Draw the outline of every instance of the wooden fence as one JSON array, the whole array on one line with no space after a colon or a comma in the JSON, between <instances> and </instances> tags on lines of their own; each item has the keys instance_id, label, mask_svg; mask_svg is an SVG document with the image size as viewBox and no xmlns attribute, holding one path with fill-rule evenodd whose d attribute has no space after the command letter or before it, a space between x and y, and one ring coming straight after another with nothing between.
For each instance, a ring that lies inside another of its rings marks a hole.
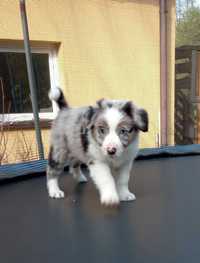
<instances>
[{"instance_id":1,"label":"wooden fence","mask_svg":"<svg viewBox=\"0 0 200 263\"><path fill-rule=\"evenodd\" d=\"M199 135L198 137L199 129L199 120L198 122L199 111L198 109L200 100L198 96L199 84L198 86L199 80L199 61L198 57L200 57L198 51L200 48L191 46L183 46L185 47L176 48L176 53L175 76L175 137L175 144L188 144L199 143Z\"/></svg>"}]
</instances>

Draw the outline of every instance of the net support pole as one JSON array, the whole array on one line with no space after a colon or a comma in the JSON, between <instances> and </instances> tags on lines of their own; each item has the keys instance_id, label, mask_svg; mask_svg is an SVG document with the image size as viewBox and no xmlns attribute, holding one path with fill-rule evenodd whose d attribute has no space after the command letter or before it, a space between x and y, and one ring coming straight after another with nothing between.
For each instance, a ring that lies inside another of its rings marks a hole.
<instances>
[{"instance_id":1,"label":"net support pole","mask_svg":"<svg viewBox=\"0 0 200 263\"><path fill-rule=\"evenodd\" d=\"M20 9L22 25L24 41L25 54L27 67L28 77L30 89L32 106L34 119L34 124L35 128L37 145L38 149L39 157L40 159L44 159L44 153L42 141L39 119L38 108L36 90L36 83L34 75L32 57L30 46L29 35L27 19L26 11L25 0L20 0Z\"/></svg>"}]
</instances>

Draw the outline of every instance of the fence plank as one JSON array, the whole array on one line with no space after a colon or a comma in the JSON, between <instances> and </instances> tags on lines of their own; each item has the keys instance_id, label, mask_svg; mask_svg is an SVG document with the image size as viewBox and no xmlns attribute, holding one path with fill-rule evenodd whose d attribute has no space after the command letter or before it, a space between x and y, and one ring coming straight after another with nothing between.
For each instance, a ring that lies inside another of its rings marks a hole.
<instances>
[{"instance_id":1,"label":"fence plank","mask_svg":"<svg viewBox=\"0 0 200 263\"><path fill-rule=\"evenodd\" d=\"M176 59L191 58L192 54L192 50L190 49L186 49L176 48L175 55L175 59Z\"/></svg>"},{"instance_id":2,"label":"fence plank","mask_svg":"<svg viewBox=\"0 0 200 263\"><path fill-rule=\"evenodd\" d=\"M185 73L191 73L191 63L189 62L185 63L183 63L177 64L175 66L175 72L176 74Z\"/></svg>"},{"instance_id":3,"label":"fence plank","mask_svg":"<svg viewBox=\"0 0 200 263\"><path fill-rule=\"evenodd\" d=\"M176 80L176 85L175 83L176 87L176 91L178 89L190 89L191 82L190 77L187 77L182 79Z\"/></svg>"}]
</instances>

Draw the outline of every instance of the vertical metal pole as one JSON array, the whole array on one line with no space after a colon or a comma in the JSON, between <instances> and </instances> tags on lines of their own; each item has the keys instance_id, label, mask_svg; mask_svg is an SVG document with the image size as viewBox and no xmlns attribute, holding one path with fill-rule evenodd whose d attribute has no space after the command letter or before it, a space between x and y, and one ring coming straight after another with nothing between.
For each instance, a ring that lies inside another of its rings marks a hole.
<instances>
[{"instance_id":1,"label":"vertical metal pole","mask_svg":"<svg viewBox=\"0 0 200 263\"><path fill-rule=\"evenodd\" d=\"M37 102L36 89L36 83L33 70L32 57L30 47L29 36L27 18L26 11L25 0L20 0L20 7L21 17L23 32L24 40L24 44L26 59L28 75L30 90L31 94L32 110L33 108L34 121L36 136L37 144L38 148L39 156L40 159L44 159L44 153L43 148L42 139L39 122L38 106Z\"/></svg>"},{"instance_id":2,"label":"vertical metal pole","mask_svg":"<svg viewBox=\"0 0 200 263\"><path fill-rule=\"evenodd\" d=\"M168 133L167 118L168 109L167 98L168 95L167 90L167 34L166 25L167 27L166 20L166 0L160 0L160 86L161 92L160 90L161 97L160 95L161 105L160 104L161 112L161 123L160 121L161 127L161 146L166 146L167 144L167 137Z\"/></svg>"}]
</instances>

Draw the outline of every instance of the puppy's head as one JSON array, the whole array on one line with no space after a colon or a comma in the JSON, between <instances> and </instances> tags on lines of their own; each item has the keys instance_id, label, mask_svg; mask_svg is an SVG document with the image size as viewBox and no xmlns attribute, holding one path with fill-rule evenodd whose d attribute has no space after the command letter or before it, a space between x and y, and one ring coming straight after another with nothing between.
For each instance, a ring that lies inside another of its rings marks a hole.
<instances>
[{"instance_id":1,"label":"puppy's head","mask_svg":"<svg viewBox=\"0 0 200 263\"><path fill-rule=\"evenodd\" d=\"M103 99L98 101L97 102L98 110L92 126L92 134L95 140L101 148L104 155L114 158L114 157L118 157L123 154L124 150L137 138L139 131L148 132L148 116L147 112L143 109L137 108L131 101L111 100L107 100Z\"/></svg>"}]
</instances>

